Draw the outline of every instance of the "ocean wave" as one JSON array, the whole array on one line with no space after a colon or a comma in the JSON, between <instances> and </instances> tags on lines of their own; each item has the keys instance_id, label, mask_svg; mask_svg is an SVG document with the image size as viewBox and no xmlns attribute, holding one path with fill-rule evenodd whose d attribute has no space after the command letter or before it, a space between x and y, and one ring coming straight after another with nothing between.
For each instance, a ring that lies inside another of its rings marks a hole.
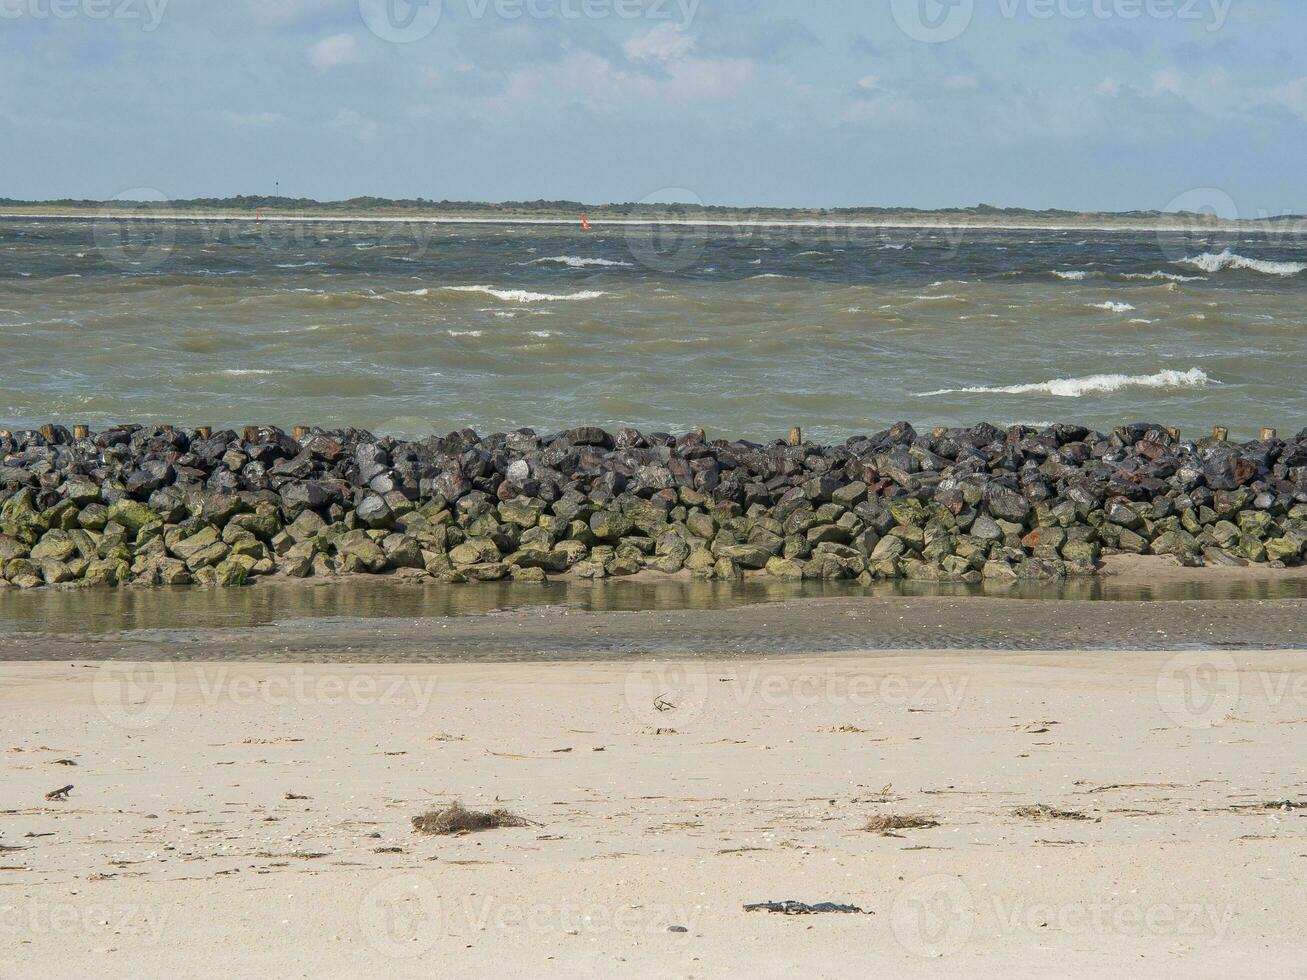
<instances>
[{"instance_id":1,"label":"ocean wave","mask_svg":"<svg viewBox=\"0 0 1307 980\"><path fill-rule=\"evenodd\" d=\"M445 332L451 337L468 337L479 338L484 334L481 330L456 330L450 329Z\"/></svg>"},{"instance_id":2,"label":"ocean wave","mask_svg":"<svg viewBox=\"0 0 1307 980\"><path fill-rule=\"evenodd\" d=\"M1228 269L1252 271L1268 275L1287 277L1298 275L1307 270L1307 263L1289 262L1281 262L1253 259L1237 254L1228 248L1220 253L1207 253L1181 260L1175 264L1190 266L1209 273L1215 273Z\"/></svg>"},{"instance_id":3,"label":"ocean wave","mask_svg":"<svg viewBox=\"0 0 1307 980\"><path fill-rule=\"evenodd\" d=\"M500 289L492 286L480 285L443 287L446 291L485 294L505 302L522 303L569 301L579 301L597 298L607 294L602 291L589 290L568 294L555 294L541 293L518 289L516 290Z\"/></svg>"},{"instance_id":4,"label":"ocean wave","mask_svg":"<svg viewBox=\"0 0 1307 980\"><path fill-rule=\"evenodd\" d=\"M536 259L524 264L553 264L562 265L571 268L602 267L633 267L633 263L622 261L599 258L591 258L572 256L556 256Z\"/></svg>"},{"instance_id":5,"label":"ocean wave","mask_svg":"<svg viewBox=\"0 0 1307 980\"><path fill-rule=\"evenodd\" d=\"M1103 310L1110 312L1123 313L1135 311L1136 307L1128 303L1117 301L1106 301L1106 302L1095 304L1091 304L1091 308Z\"/></svg>"},{"instance_id":6,"label":"ocean wave","mask_svg":"<svg viewBox=\"0 0 1307 980\"><path fill-rule=\"evenodd\" d=\"M1178 283L1202 281L1208 281L1205 276L1187 276L1159 271L1145 274L1137 273L1121 275L1123 279L1132 280L1155 281L1159 280Z\"/></svg>"},{"instance_id":7,"label":"ocean wave","mask_svg":"<svg viewBox=\"0 0 1307 980\"><path fill-rule=\"evenodd\" d=\"M1076 398L1089 394L1111 393L1128 388L1165 389L1203 387L1210 383L1219 384L1197 367L1188 371L1164 370L1151 375L1100 374L1079 378L1057 379L1037 383L997 387L971 387L939 390L920 394L915 397L928 397L951 394L1045 394L1060 397Z\"/></svg>"},{"instance_id":8,"label":"ocean wave","mask_svg":"<svg viewBox=\"0 0 1307 980\"><path fill-rule=\"evenodd\" d=\"M1083 281L1089 278L1090 272L1078 270L1066 271L1053 270L1052 274L1061 279L1069 281Z\"/></svg>"},{"instance_id":9,"label":"ocean wave","mask_svg":"<svg viewBox=\"0 0 1307 980\"><path fill-rule=\"evenodd\" d=\"M219 374L236 377L274 375L282 372L274 370L264 369L225 369L218 372Z\"/></svg>"}]
</instances>

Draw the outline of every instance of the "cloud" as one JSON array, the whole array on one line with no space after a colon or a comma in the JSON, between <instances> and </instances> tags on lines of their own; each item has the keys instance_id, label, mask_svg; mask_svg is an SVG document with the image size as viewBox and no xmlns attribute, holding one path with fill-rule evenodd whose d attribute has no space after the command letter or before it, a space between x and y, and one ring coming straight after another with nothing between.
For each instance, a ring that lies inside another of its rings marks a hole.
<instances>
[{"instance_id":1,"label":"cloud","mask_svg":"<svg viewBox=\"0 0 1307 980\"><path fill-rule=\"evenodd\" d=\"M695 38L679 29L674 24L667 22L642 35L631 38L622 45L622 49L628 58L635 61L655 61L668 62L687 56L695 47Z\"/></svg>"},{"instance_id":2,"label":"cloud","mask_svg":"<svg viewBox=\"0 0 1307 980\"><path fill-rule=\"evenodd\" d=\"M858 80L857 85L859 89L866 91L872 91L880 87L881 77L875 74L871 74L865 76Z\"/></svg>"},{"instance_id":3,"label":"cloud","mask_svg":"<svg viewBox=\"0 0 1307 980\"><path fill-rule=\"evenodd\" d=\"M329 125L361 141L367 142L373 140L381 133L382 127L377 121L350 108L341 108Z\"/></svg>"},{"instance_id":4,"label":"cloud","mask_svg":"<svg viewBox=\"0 0 1307 980\"><path fill-rule=\"evenodd\" d=\"M355 38L351 34L341 33L324 38L312 46L309 53L310 63L316 68L323 71L354 63L360 60L360 52Z\"/></svg>"},{"instance_id":5,"label":"cloud","mask_svg":"<svg viewBox=\"0 0 1307 980\"><path fill-rule=\"evenodd\" d=\"M1270 92L1270 97L1273 102L1283 106L1301 117L1307 120L1307 77L1302 77L1272 88Z\"/></svg>"},{"instance_id":6,"label":"cloud","mask_svg":"<svg viewBox=\"0 0 1307 980\"><path fill-rule=\"evenodd\" d=\"M480 99L480 104L487 113L514 110L542 112L577 106L594 112L612 113L632 109L643 112L651 105L690 105L717 102L753 91L758 69L754 62L737 59L710 59L682 58L664 63L662 71L654 73L622 67L591 52L575 52L555 62L524 66L507 76L502 92Z\"/></svg>"},{"instance_id":7,"label":"cloud","mask_svg":"<svg viewBox=\"0 0 1307 980\"><path fill-rule=\"evenodd\" d=\"M1095 86L1094 92L1101 96L1113 98L1119 95L1122 90L1122 83L1111 77L1106 77Z\"/></svg>"},{"instance_id":8,"label":"cloud","mask_svg":"<svg viewBox=\"0 0 1307 980\"><path fill-rule=\"evenodd\" d=\"M223 116L224 120L231 126L242 128L267 128L279 126L287 122L287 117L279 113L271 112L263 112L241 113L226 111Z\"/></svg>"}]
</instances>

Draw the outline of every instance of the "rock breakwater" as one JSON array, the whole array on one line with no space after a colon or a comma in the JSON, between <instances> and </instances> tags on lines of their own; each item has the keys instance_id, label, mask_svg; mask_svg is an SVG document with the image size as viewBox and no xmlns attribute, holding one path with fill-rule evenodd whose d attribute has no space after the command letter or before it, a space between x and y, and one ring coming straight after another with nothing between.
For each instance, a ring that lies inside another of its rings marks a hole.
<instances>
[{"instance_id":1,"label":"rock breakwater","mask_svg":"<svg viewBox=\"0 0 1307 980\"><path fill-rule=\"evenodd\" d=\"M1095 573L1106 553L1155 554L1187 565L1297 565L1307 551L1307 430L1292 438L1233 443L1221 433L1194 443L1158 424L1130 424L1105 434L1079 426L937 429L925 435L904 423L836 446L709 440L702 431L679 436L585 427L546 436L527 430L481 437L471 430L407 442L358 430L248 428L240 432L126 424L95 433L56 426L0 436L0 587L170 585L238 586L260 576L319 577L350 573L386 574L454 583L508 579L536 582L563 575L599 579L648 572L730 580L755 572L783 579L897 579L969 583L1056 579Z\"/></svg>"}]
</instances>

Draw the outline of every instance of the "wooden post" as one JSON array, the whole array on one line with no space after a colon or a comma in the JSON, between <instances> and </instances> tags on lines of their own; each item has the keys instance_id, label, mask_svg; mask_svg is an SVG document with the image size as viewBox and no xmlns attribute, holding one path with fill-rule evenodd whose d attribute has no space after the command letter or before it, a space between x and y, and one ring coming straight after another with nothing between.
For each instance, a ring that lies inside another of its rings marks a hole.
<instances>
[{"instance_id":1,"label":"wooden post","mask_svg":"<svg viewBox=\"0 0 1307 980\"><path fill-rule=\"evenodd\" d=\"M1263 428L1260 434L1260 438L1262 442L1278 439L1278 433L1275 428Z\"/></svg>"},{"instance_id":2,"label":"wooden post","mask_svg":"<svg viewBox=\"0 0 1307 980\"><path fill-rule=\"evenodd\" d=\"M797 426L792 428L789 437L789 445L792 447L798 447L803 444L802 428Z\"/></svg>"},{"instance_id":3,"label":"wooden post","mask_svg":"<svg viewBox=\"0 0 1307 980\"><path fill-rule=\"evenodd\" d=\"M84 440L89 438L89 427L84 424L78 424L73 426L73 435L75 440Z\"/></svg>"},{"instance_id":4,"label":"wooden post","mask_svg":"<svg viewBox=\"0 0 1307 980\"><path fill-rule=\"evenodd\" d=\"M1217 441L1227 441L1229 438L1229 431L1227 427L1221 426L1217 426L1213 428L1212 438Z\"/></svg>"},{"instance_id":5,"label":"wooden post","mask_svg":"<svg viewBox=\"0 0 1307 980\"><path fill-rule=\"evenodd\" d=\"M212 433L211 427L207 426L198 426L195 430L196 434L199 438L207 440L211 437Z\"/></svg>"},{"instance_id":6,"label":"wooden post","mask_svg":"<svg viewBox=\"0 0 1307 980\"><path fill-rule=\"evenodd\" d=\"M293 436L296 441L302 443L309 437L310 431L309 427L301 425L294 426Z\"/></svg>"},{"instance_id":7,"label":"wooden post","mask_svg":"<svg viewBox=\"0 0 1307 980\"><path fill-rule=\"evenodd\" d=\"M1181 439L1181 430L1177 427L1168 427L1167 430L1169 436L1174 443L1179 443Z\"/></svg>"},{"instance_id":8,"label":"wooden post","mask_svg":"<svg viewBox=\"0 0 1307 980\"><path fill-rule=\"evenodd\" d=\"M45 424L38 429L39 433L47 443L54 443L56 438L55 427L51 424Z\"/></svg>"},{"instance_id":9,"label":"wooden post","mask_svg":"<svg viewBox=\"0 0 1307 980\"><path fill-rule=\"evenodd\" d=\"M257 442L259 433L258 427L254 426L244 426L241 431L241 438L243 442L250 443Z\"/></svg>"}]
</instances>

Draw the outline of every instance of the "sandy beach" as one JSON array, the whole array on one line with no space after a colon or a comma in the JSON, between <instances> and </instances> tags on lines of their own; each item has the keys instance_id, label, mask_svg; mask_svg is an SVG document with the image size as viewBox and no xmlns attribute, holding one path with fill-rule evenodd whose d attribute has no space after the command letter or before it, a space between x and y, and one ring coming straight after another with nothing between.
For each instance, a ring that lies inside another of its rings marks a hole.
<instances>
[{"instance_id":1,"label":"sandy beach","mask_svg":"<svg viewBox=\"0 0 1307 980\"><path fill-rule=\"evenodd\" d=\"M833 656L572 663L382 665L7 663L0 667L0 740L8 775L0 827L0 967L6 975L405 976L764 976L937 975L940 969L977 976L1261 976L1302 953L1304 832L1300 756L1307 692L1299 655L1288 652L884 652ZM531 825L448 838L415 835L409 819L455 799L476 810L509 809ZM852 904L864 912L794 917L744 909L745 904L787 900ZM874 816L923 816L938 825L883 834L863 829ZM71 784L65 801L43 797Z\"/></svg>"}]
</instances>

